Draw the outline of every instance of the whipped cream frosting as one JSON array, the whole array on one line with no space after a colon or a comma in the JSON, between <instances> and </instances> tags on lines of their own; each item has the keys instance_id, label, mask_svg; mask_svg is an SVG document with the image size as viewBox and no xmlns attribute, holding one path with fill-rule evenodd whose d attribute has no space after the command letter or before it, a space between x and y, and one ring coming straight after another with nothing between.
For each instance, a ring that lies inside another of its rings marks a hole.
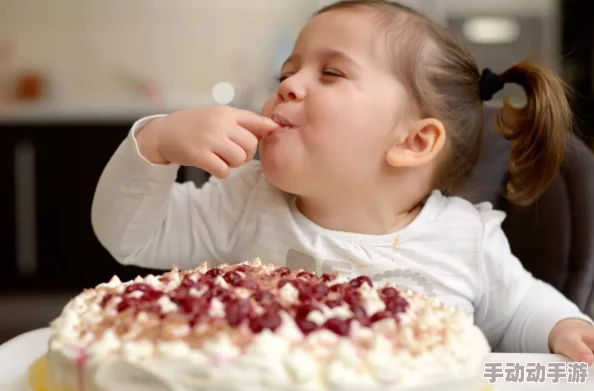
<instances>
[{"instance_id":1,"label":"whipped cream frosting","mask_svg":"<svg viewBox=\"0 0 594 391\"><path fill-rule=\"evenodd\" d=\"M342 390L437 390L476 391L485 385L482 375L483 362L490 349L484 336L463 311L417 293L388 286L377 287L364 277L350 280L334 275L316 276L306 271L294 271L255 260L237 265L222 265L216 268L203 264L191 271L174 270L158 277L151 275L123 283L116 276L109 282L84 291L68 303L61 314L52 324L53 333L49 344L48 361L51 383L62 387L88 391L164 391L237 390L264 391L305 390L309 391Z\"/></svg>"}]
</instances>

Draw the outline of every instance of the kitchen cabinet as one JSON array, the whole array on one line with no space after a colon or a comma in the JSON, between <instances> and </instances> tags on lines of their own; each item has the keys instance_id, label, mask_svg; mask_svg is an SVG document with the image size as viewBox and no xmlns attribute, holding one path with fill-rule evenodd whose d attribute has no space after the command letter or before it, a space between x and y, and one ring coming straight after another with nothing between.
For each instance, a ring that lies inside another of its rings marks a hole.
<instances>
[{"instance_id":1,"label":"kitchen cabinet","mask_svg":"<svg viewBox=\"0 0 594 391\"><path fill-rule=\"evenodd\" d=\"M2 207L0 227L2 239L0 290L9 291L76 291L107 280L116 273L125 280L150 271L132 267L125 267L116 263L95 238L90 221L91 204L96 184L105 164L125 137L134 119L128 121L53 121L49 122L37 121L32 123L6 122L0 124L0 176L2 183L0 191L0 200ZM181 169L178 181L185 180Z\"/></svg>"},{"instance_id":2,"label":"kitchen cabinet","mask_svg":"<svg viewBox=\"0 0 594 391\"><path fill-rule=\"evenodd\" d=\"M15 247L15 226L14 189L14 166L13 162L14 134L10 132L0 133L0 235L0 287L7 286L17 273Z\"/></svg>"}]
</instances>

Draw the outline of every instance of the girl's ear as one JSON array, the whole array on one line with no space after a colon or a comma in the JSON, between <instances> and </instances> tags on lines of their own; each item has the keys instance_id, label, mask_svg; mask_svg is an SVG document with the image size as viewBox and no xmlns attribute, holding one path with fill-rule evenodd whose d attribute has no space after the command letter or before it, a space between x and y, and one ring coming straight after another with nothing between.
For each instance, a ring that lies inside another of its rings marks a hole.
<instances>
[{"instance_id":1,"label":"girl's ear","mask_svg":"<svg viewBox=\"0 0 594 391\"><path fill-rule=\"evenodd\" d=\"M445 128L442 122L433 118L427 118L415 122L410 126L404 140L397 142L390 147L386 154L386 161L395 168L414 167L422 166L434 160L444 147L446 138Z\"/></svg>"}]
</instances>

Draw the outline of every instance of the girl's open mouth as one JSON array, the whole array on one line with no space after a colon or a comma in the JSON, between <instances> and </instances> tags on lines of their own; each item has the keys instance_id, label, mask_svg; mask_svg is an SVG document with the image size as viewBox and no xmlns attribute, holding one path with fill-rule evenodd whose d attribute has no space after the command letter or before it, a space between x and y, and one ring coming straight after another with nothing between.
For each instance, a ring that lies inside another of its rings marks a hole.
<instances>
[{"instance_id":1,"label":"girl's open mouth","mask_svg":"<svg viewBox=\"0 0 594 391\"><path fill-rule=\"evenodd\" d=\"M279 114L273 114L271 118L274 121L281 127L290 127L288 128L294 127L294 125L291 121Z\"/></svg>"},{"instance_id":2,"label":"girl's open mouth","mask_svg":"<svg viewBox=\"0 0 594 391\"><path fill-rule=\"evenodd\" d=\"M279 128L269 133L268 136L274 136L285 132L294 128L295 128L295 126L291 121L284 117L278 114L275 114L270 118L274 121L279 125Z\"/></svg>"}]
</instances>

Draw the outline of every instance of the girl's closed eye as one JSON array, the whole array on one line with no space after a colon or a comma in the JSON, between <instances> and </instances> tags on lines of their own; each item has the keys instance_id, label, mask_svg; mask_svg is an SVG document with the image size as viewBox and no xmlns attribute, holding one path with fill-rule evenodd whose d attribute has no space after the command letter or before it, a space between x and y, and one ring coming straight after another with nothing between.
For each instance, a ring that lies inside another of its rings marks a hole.
<instances>
[{"instance_id":1,"label":"girl's closed eye","mask_svg":"<svg viewBox=\"0 0 594 391\"><path fill-rule=\"evenodd\" d=\"M333 68L322 69L321 75L322 77L331 78L346 78L346 76L341 72ZM277 82L281 83L289 78L294 75L292 74L286 73L288 74L282 74L276 78Z\"/></svg>"},{"instance_id":2,"label":"girl's closed eye","mask_svg":"<svg viewBox=\"0 0 594 391\"><path fill-rule=\"evenodd\" d=\"M279 84L280 83L281 83L291 76L292 75L287 75L283 74L281 75L276 78Z\"/></svg>"},{"instance_id":3,"label":"girl's closed eye","mask_svg":"<svg viewBox=\"0 0 594 391\"><path fill-rule=\"evenodd\" d=\"M333 68L327 68L322 71L322 75L323 77L338 78L343 78L345 77L344 73L341 72Z\"/></svg>"}]
</instances>

